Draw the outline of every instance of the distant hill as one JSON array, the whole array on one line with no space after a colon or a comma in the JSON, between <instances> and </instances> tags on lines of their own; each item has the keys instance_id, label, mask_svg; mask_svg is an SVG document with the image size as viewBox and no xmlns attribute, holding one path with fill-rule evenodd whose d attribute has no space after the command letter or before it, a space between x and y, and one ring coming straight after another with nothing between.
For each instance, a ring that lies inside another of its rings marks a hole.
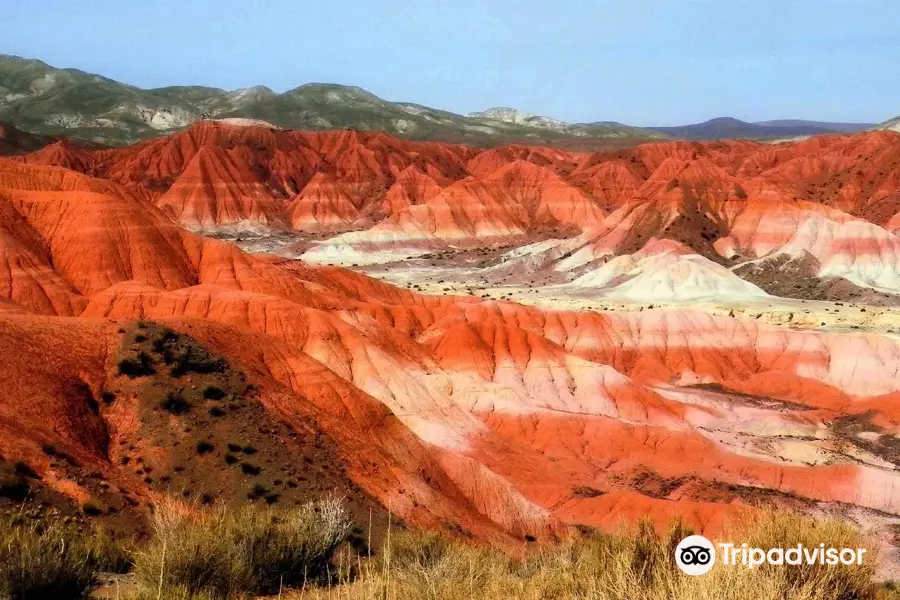
<instances>
[{"instance_id":1,"label":"distant hill","mask_svg":"<svg viewBox=\"0 0 900 600\"><path fill-rule=\"evenodd\" d=\"M496 107L479 112L468 113L468 117L481 120L490 123L497 123L517 125L546 129L572 136L581 137L653 137L664 138L663 134L643 128L639 128L612 121L604 121L589 123L569 123L548 117L531 114L511 108L503 107Z\"/></svg>"},{"instance_id":2,"label":"distant hill","mask_svg":"<svg viewBox=\"0 0 900 600\"><path fill-rule=\"evenodd\" d=\"M798 120L781 120L752 123L726 117L686 126L639 128L612 121L570 123L501 106L463 115L412 103L387 101L361 88L327 83L309 83L280 94L264 86L229 91L205 86L174 86L152 89L143 89L76 69L58 69L38 60L0 54L0 120L37 135L66 136L108 145L121 145L179 130L201 119L249 118L265 121L281 128L312 130L351 128L366 131L382 131L410 139L466 143L475 146L490 146L505 143L524 143L559 146L572 150L592 150L666 138L707 140L725 138L770 139L858 131L876 126L868 123L832 123Z\"/></svg>"},{"instance_id":3,"label":"distant hill","mask_svg":"<svg viewBox=\"0 0 900 600\"><path fill-rule=\"evenodd\" d=\"M729 117L721 117L697 124L669 127L653 127L649 128L674 138L704 140L732 138L757 139L772 139L859 131L871 128L874 124L864 123L834 123L798 120L780 120L752 123Z\"/></svg>"},{"instance_id":4,"label":"distant hill","mask_svg":"<svg viewBox=\"0 0 900 600\"><path fill-rule=\"evenodd\" d=\"M835 123L793 119L764 121L751 123L728 117L723 117L697 124L671 127L652 127L643 129L659 133L659 137L705 140L730 138L753 139L775 139L802 136L839 133L848 133L866 130L875 126L871 123ZM468 116L491 122L501 122L539 127L578 136L617 135L618 132L629 133L635 128L612 121L602 121L591 123L569 123L547 117L536 115L505 107L498 107L479 112L469 113Z\"/></svg>"},{"instance_id":5,"label":"distant hill","mask_svg":"<svg viewBox=\"0 0 900 600\"><path fill-rule=\"evenodd\" d=\"M143 89L75 69L59 69L37 60L0 54L0 119L37 134L62 134L109 144L128 143L180 129L204 118L250 118L263 120L284 128L312 130L350 128L361 130L378 130L413 139L452 141L481 145L491 145L502 142L561 143L591 146L587 138L608 139L662 137L659 133L624 125L600 124L580 127L576 130L549 128L538 122L511 122L501 119L469 117L412 103L389 102L357 87L318 83L307 84L280 94L262 86L232 91L200 86L177 86L153 89Z\"/></svg>"},{"instance_id":6,"label":"distant hill","mask_svg":"<svg viewBox=\"0 0 900 600\"><path fill-rule=\"evenodd\" d=\"M876 127L879 129L885 129L900 132L900 116L898 116L881 124Z\"/></svg>"},{"instance_id":7,"label":"distant hill","mask_svg":"<svg viewBox=\"0 0 900 600\"><path fill-rule=\"evenodd\" d=\"M5 156L25 154L35 151L66 138L66 136L39 135L23 131L8 123L0 121L0 156ZM89 142L75 141L70 144L74 148L89 150L102 148L103 145Z\"/></svg>"},{"instance_id":8,"label":"distant hill","mask_svg":"<svg viewBox=\"0 0 900 600\"><path fill-rule=\"evenodd\" d=\"M869 129L875 125L871 123L850 123L830 122L814 121L794 119L787 119L783 120L756 121L752 124L767 127L805 127L825 129L837 132L852 133Z\"/></svg>"}]
</instances>

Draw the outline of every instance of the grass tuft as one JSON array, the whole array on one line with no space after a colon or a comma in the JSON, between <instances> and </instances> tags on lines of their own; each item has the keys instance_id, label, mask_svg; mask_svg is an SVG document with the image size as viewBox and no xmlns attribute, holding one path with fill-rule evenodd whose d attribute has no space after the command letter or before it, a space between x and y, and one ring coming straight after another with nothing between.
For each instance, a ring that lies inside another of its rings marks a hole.
<instances>
[{"instance_id":1,"label":"grass tuft","mask_svg":"<svg viewBox=\"0 0 900 600\"><path fill-rule=\"evenodd\" d=\"M100 531L87 535L74 526L57 521L49 522L24 521L17 518L1 518L0 523L0 598L12 600L51 599L75 599L86 598L96 582L96 573L101 570L123 570L127 565L126 552Z\"/></svg>"},{"instance_id":2,"label":"grass tuft","mask_svg":"<svg viewBox=\"0 0 900 600\"><path fill-rule=\"evenodd\" d=\"M155 514L155 538L147 549L137 555L135 570L139 583L145 588L157 590L161 575L164 590L178 590L174 597L181 593L201 594L209 598L226 598L244 594L277 594L282 586L295 586L327 579L331 559L349 530L349 523L339 500L333 498L305 505L291 511L253 506L234 511L220 507L210 510L192 509L188 510L173 504L159 507Z\"/></svg>"}]
</instances>

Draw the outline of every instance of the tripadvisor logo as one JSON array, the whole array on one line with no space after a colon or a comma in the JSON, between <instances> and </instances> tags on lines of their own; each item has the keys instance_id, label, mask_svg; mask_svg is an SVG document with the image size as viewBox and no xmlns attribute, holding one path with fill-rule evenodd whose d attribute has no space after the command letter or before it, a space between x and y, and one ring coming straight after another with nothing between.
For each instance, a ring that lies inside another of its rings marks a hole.
<instances>
[{"instance_id":1,"label":"tripadvisor logo","mask_svg":"<svg viewBox=\"0 0 900 600\"><path fill-rule=\"evenodd\" d=\"M861 565L867 548L841 548L827 547L824 543L811 547L801 544L788 548L773 548L767 549L752 547L747 544L718 543L718 553L722 565L731 566L740 565L750 569L766 564L779 566L784 565ZM687 575L701 575L706 573L715 565L717 558L717 548L705 537L698 535L692 535L683 539L675 549L675 560L678 567Z\"/></svg>"},{"instance_id":2,"label":"tripadvisor logo","mask_svg":"<svg viewBox=\"0 0 900 600\"><path fill-rule=\"evenodd\" d=\"M689 575L701 575L707 573L714 565L716 561L716 551L711 542L705 537L698 535L693 535L685 538L679 543L675 550L675 558L677 566L684 572Z\"/></svg>"}]
</instances>

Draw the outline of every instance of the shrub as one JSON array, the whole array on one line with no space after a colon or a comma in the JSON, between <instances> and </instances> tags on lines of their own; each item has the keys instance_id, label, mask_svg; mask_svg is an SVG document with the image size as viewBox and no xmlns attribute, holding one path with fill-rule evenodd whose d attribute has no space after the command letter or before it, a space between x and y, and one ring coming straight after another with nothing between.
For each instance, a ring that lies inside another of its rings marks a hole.
<instances>
[{"instance_id":1,"label":"shrub","mask_svg":"<svg viewBox=\"0 0 900 600\"><path fill-rule=\"evenodd\" d=\"M197 346L191 345L187 345L172 356L172 367L170 372L172 376L177 378L190 373L204 374L221 373L226 371L227 365L224 360L210 356L206 351Z\"/></svg>"},{"instance_id":2,"label":"shrub","mask_svg":"<svg viewBox=\"0 0 900 600\"><path fill-rule=\"evenodd\" d=\"M14 462L14 472L18 475L28 478L35 479L40 479L39 475L26 463L22 460Z\"/></svg>"},{"instance_id":3,"label":"shrub","mask_svg":"<svg viewBox=\"0 0 900 600\"><path fill-rule=\"evenodd\" d=\"M0 464L0 498L5 498L17 502L25 500L30 493L30 485L25 477L17 473L4 464Z\"/></svg>"},{"instance_id":4,"label":"shrub","mask_svg":"<svg viewBox=\"0 0 900 600\"><path fill-rule=\"evenodd\" d=\"M241 469L244 474L248 475L255 476L260 474L262 470L261 468L253 464L244 462L245 463L241 463Z\"/></svg>"},{"instance_id":5,"label":"shrub","mask_svg":"<svg viewBox=\"0 0 900 600\"><path fill-rule=\"evenodd\" d=\"M390 548L391 558L391 563L396 569L405 570L420 568L432 568L451 552L455 550L453 541L440 534L432 532L414 533L404 530L394 535Z\"/></svg>"},{"instance_id":6,"label":"shrub","mask_svg":"<svg viewBox=\"0 0 900 600\"><path fill-rule=\"evenodd\" d=\"M156 371L153 365L152 358L145 352L141 351L135 359L124 359L119 361L118 366L118 374L132 378L154 374Z\"/></svg>"},{"instance_id":7,"label":"shrub","mask_svg":"<svg viewBox=\"0 0 900 600\"><path fill-rule=\"evenodd\" d=\"M264 496L269 493L270 490L264 486L260 484L255 484L251 490L247 495L248 499L253 500Z\"/></svg>"},{"instance_id":8,"label":"shrub","mask_svg":"<svg viewBox=\"0 0 900 600\"><path fill-rule=\"evenodd\" d=\"M96 571L116 561L105 536L86 535L71 526L60 523L25 523L10 519L0 520L0 597L19 600L67 598L71 599L86 598L96 582Z\"/></svg>"},{"instance_id":9,"label":"shrub","mask_svg":"<svg viewBox=\"0 0 900 600\"><path fill-rule=\"evenodd\" d=\"M56 457L60 456L59 451L51 444L44 444L42 447L42 451L48 456L52 457Z\"/></svg>"},{"instance_id":10,"label":"shrub","mask_svg":"<svg viewBox=\"0 0 900 600\"><path fill-rule=\"evenodd\" d=\"M203 455L213 451L214 449L214 445L206 441L202 441L197 444L196 449L198 455Z\"/></svg>"},{"instance_id":11,"label":"shrub","mask_svg":"<svg viewBox=\"0 0 900 600\"><path fill-rule=\"evenodd\" d=\"M191 405L187 402L181 394L176 392L169 392L164 400L160 404L161 408L174 415L181 415L191 410Z\"/></svg>"},{"instance_id":12,"label":"shrub","mask_svg":"<svg viewBox=\"0 0 900 600\"><path fill-rule=\"evenodd\" d=\"M153 351L161 354L165 354L171 343L178 341L178 335L173 330L165 329L160 332L158 336L153 339L152 344ZM171 361L164 355L164 362L171 365Z\"/></svg>"},{"instance_id":13,"label":"shrub","mask_svg":"<svg viewBox=\"0 0 900 600\"><path fill-rule=\"evenodd\" d=\"M224 360L211 356L207 351L188 336L179 334L167 328L162 328L155 333L151 343L152 350L161 356L164 363L171 366L170 373L174 378L190 373L208 374L225 372L228 368Z\"/></svg>"},{"instance_id":14,"label":"shrub","mask_svg":"<svg viewBox=\"0 0 900 600\"><path fill-rule=\"evenodd\" d=\"M85 515L90 516L98 516L103 514L103 509L96 504L89 501L84 503L82 507L82 511Z\"/></svg>"},{"instance_id":15,"label":"shrub","mask_svg":"<svg viewBox=\"0 0 900 600\"><path fill-rule=\"evenodd\" d=\"M205 388L203 394L203 398L210 400L221 400L226 396L226 392L219 387L210 385Z\"/></svg>"},{"instance_id":16,"label":"shrub","mask_svg":"<svg viewBox=\"0 0 900 600\"><path fill-rule=\"evenodd\" d=\"M155 536L145 551L137 555L135 570L138 581L146 588L156 589L162 572L164 590L183 590L190 594L205 594L211 598L224 598L240 594L277 594L282 583L287 586L322 580L327 576L331 559L348 531L348 520L339 500L328 499L290 511L279 511L265 507L252 506L228 513L224 508L185 511L174 505L159 506L155 514Z\"/></svg>"}]
</instances>

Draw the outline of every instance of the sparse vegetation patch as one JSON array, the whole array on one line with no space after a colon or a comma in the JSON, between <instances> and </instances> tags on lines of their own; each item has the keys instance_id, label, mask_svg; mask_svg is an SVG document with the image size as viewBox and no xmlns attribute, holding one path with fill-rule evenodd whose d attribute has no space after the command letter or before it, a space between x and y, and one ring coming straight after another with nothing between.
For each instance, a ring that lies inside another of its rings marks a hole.
<instances>
[{"instance_id":1,"label":"sparse vegetation patch","mask_svg":"<svg viewBox=\"0 0 900 600\"><path fill-rule=\"evenodd\" d=\"M181 415L187 412L191 409L191 405L187 402L181 394L177 392L169 392L161 404L161 408L174 415Z\"/></svg>"},{"instance_id":2,"label":"sparse vegetation patch","mask_svg":"<svg viewBox=\"0 0 900 600\"><path fill-rule=\"evenodd\" d=\"M156 372L152 359L147 353L142 351L134 358L121 359L117 365L119 374L132 378L151 375Z\"/></svg>"},{"instance_id":3,"label":"sparse vegetation patch","mask_svg":"<svg viewBox=\"0 0 900 600\"><path fill-rule=\"evenodd\" d=\"M242 594L277 594L282 586L294 586L326 581L332 558L349 530L349 522L340 502L334 498L304 505L298 509L282 511L259 507L250 507L232 512L222 509L185 511L178 507L161 507L156 514L154 539L146 550L138 555L135 572L141 585L155 591L162 576L164 590L181 589L191 594L204 594L210 598L227 598Z\"/></svg>"},{"instance_id":4,"label":"sparse vegetation patch","mask_svg":"<svg viewBox=\"0 0 900 600\"><path fill-rule=\"evenodd\" d=\"M85 599L96 582L96 575L100 570L113 569L121 566L123 552L103 535L84 532L73 526L58 521L50 522L29 521L14 517L0 518L0 598L15 600Z\"/></svg>"}]
</instances>

